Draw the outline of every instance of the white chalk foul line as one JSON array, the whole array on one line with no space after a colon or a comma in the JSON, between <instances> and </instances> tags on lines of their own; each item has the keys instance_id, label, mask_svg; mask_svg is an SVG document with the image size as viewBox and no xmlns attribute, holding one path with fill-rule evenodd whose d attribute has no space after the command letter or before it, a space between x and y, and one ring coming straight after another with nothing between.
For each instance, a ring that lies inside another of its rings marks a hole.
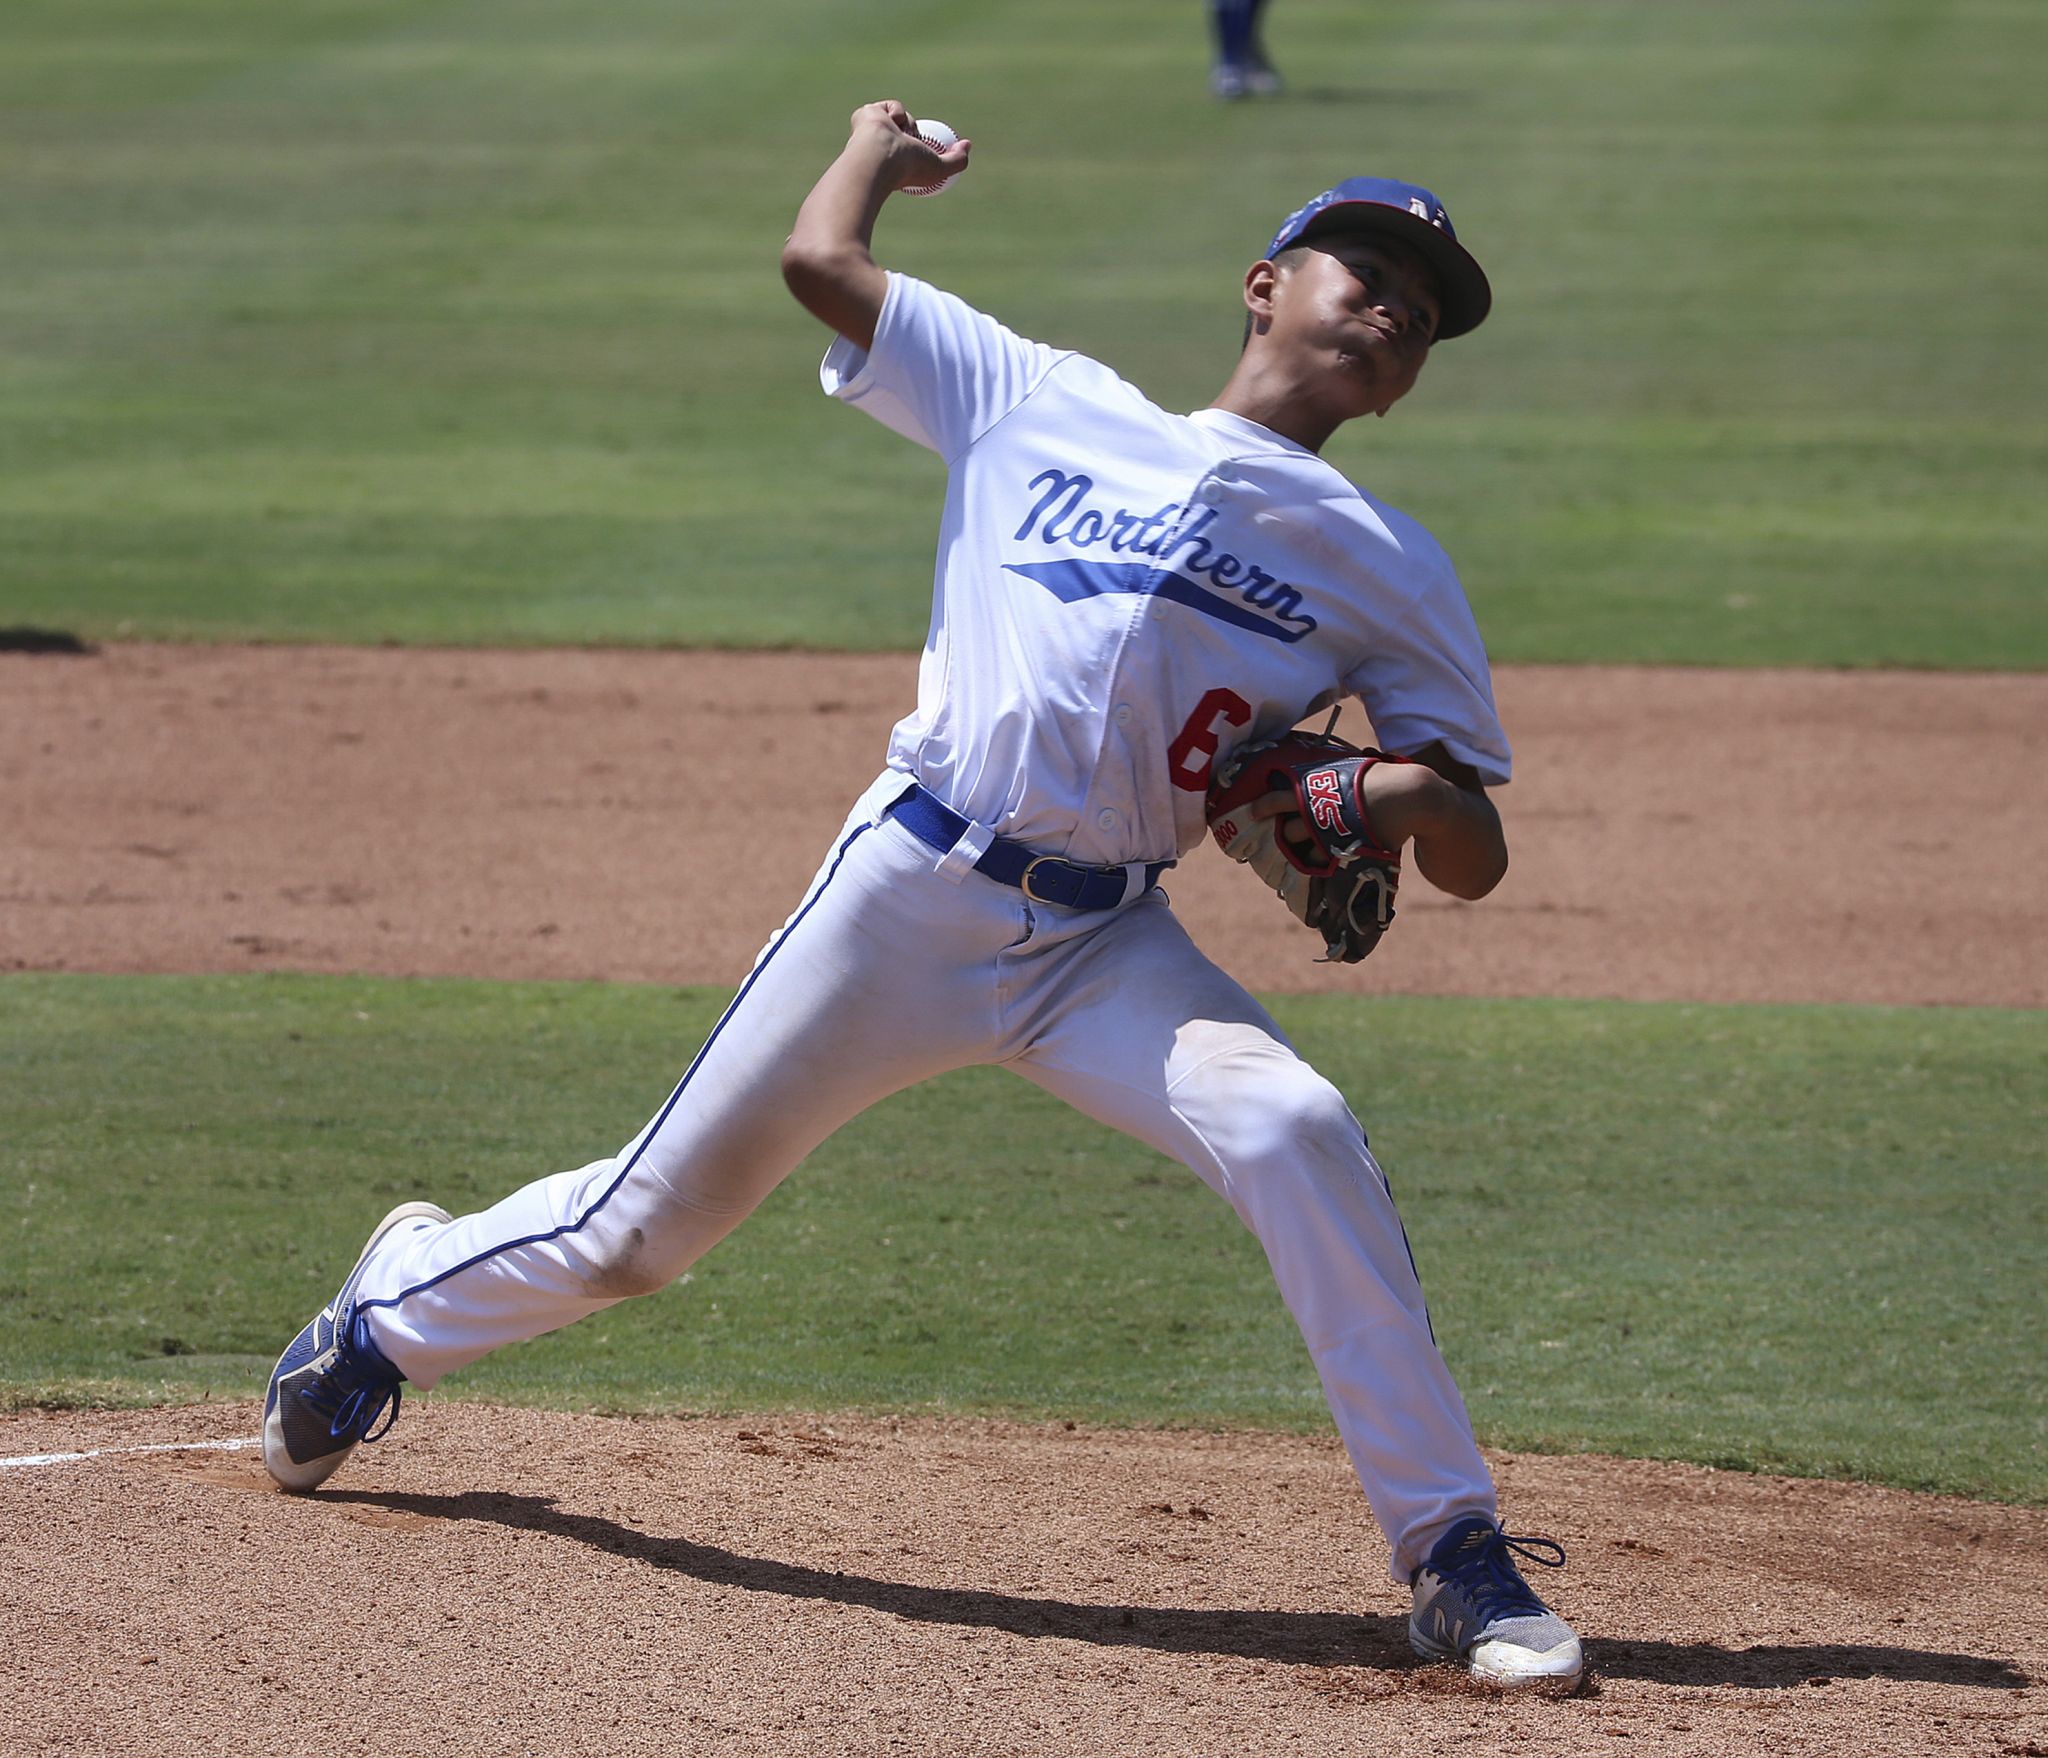
<instances>
[{"instance_id":1,"label":"white chalk foul line","mask_svg":"<svg viewBox=\"0 0 2048 1758\"><path fill-rule=\"evenodd\" d=\"M0 1470L42 1467L80 1462L102 1457L195 1450L217 1450L230 1451L260 1445L261 1436L188 1443L160 1443L114 1448L102 1448L71 1452L24 1455L0 1459Z\"/></svg>"}]
</instances>

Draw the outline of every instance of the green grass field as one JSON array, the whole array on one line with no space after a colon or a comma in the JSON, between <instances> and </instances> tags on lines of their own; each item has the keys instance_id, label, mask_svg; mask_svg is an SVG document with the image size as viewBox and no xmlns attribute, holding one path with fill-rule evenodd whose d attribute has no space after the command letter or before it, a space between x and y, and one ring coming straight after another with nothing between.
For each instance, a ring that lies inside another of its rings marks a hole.
<instances>
[{"instance_id":1,"label":"green grass field","mask_svg":"<svg viewBox=\"0 0 2048 1758\"><path fill-rule=\"evenodd\" d=\"M913 646L923 635L938 465L815 393L821 334L781 293L774 257L798 201L860 99L892 93L968 129L981 157L957 193L885 216L884 252L1049 340L1101 354L1173 405L1207 400L1234 352L1236 278L1289 207L1335 178L1370 166L1438 186L1496 279L1496 320L1440 354L1411 405L1338 441L1332 456L1445 537L1500 659L2038 667L2048 660L2038 583L2048 565L2048 369L2035 311L2048 231L2036 174L2048 137L2035 71L2048 55L2048 10L2021 0L1372 0L1287 0L1271 36L1297 87L1287 102L1224 108L1206 99L1199 11L1185 0L998 0L971 8L823 0L347 0L19 0L0 15L0 621L131 637Z\"/></svg>"},{"instance_id":2,"label":"green grass field","mask_svg":"<svg viewBox=\"0 0 2048 1758\"><path fill-rule=\"evenodd\" d=\"M1315 998L1280 1005L1289 1032L1352 1096L1399 1191L1440 1333L1484 1439L1527 1448L1588 1448L2048 1501L2048 1397L2037 1330L2048 1252L2036 1130L2048 1098L2040 1016L2031 1014ZM334 1286L371 1221L403 1196L477 1207L532 1176L608 1153L656 1108L723 1000L707 991L289 978L11 977L0 981L0 1222L14 1242L0 1288L0 1355L11 1401L93 1402L258 1392L276 1350ZM889 1408L1053 1413L1101 1422L1328 1427L1308 1362L1251 1239L1195 1178L996 1071L976 1071L901 1095L842 1131L683 1285L479 1364L449 1394L612 1410Z\"/></svg>"}]
</instances>

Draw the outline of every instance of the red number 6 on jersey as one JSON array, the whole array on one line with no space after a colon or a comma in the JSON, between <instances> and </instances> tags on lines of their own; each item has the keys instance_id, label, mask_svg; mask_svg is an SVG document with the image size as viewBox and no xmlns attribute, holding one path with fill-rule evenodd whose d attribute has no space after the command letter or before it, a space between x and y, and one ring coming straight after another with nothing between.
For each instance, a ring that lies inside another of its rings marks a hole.
<instances>
[{"instance_id":1,"label":"red number 6 on jersey","mask_svg":"<svg viewBox=\"0 0 2048 1758\"><path fill-rule=\"evenodd\" d=\"M1187 791L1205 793L1209 785L1213 765L1224 726L1245 726L1252 718L1252 709L1245 700L1229 689L1219 688L1208 690L1169 748L1170 776L1175 786Z\"/></svg>"}]
</instances>

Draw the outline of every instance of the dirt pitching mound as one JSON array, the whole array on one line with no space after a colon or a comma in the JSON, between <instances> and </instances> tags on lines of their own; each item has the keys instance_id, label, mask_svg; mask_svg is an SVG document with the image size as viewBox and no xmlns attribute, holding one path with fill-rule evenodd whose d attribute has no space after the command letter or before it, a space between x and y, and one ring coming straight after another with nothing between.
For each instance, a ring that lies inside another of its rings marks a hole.
<instances>
[{"instance_id":1,"label":"dirt pitching mound","mask_svg":"<svg viewBox=\"0 0 2048 1758\"><path fill-rule=\"evenodd\" d=\"M1335 1442L1260 1435L1107 1432L955 1421L608 1419L505 1411L424 1398L317 1497L275 1493L254 1451L120 1452L72 1463L0 1466L7 1751L28 1754L584 1754L1345 1754L1534 1753L2036 1755L2048 1750L2039 1583L2048 1564L2048 1515L1861 1487L1600 1459L1494 1455L1507 1510L1527 1512L1568 1546L1570 1566L1544 1582L1587 1635L1593 1682L1571 1701L1498 1701L1407 1652L1400 1591ZM0 1419L0 1458L253 1436L260 1413L249 1405L118 1415L32 1414Z\"/></svg>"}]
</instances>

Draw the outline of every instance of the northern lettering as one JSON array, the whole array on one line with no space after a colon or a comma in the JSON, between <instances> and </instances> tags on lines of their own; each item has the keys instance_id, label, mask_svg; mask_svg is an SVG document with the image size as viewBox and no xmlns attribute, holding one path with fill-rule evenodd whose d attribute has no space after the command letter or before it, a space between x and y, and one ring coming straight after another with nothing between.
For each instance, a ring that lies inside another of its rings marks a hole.
<instances>
[{"instance_id":1,"label":"northern lettering","mask_svg":"<svg viewBox=\"0 0 2048 1758\"><path fill-rule=\"evenodd\" d=\"M1219 517L1216 508L1170 502L1143 516L1127 508L1100 510L1088 503L1096 485L1087 474L1047 468L1028 480L1027 489L1037 495L1012 538L1018 541L1035 537L1041 542L1085 550L1105 545L1113 552L1146 557L1197 585L1233 595L1237 601L1294 631L1284 639L1297 639L1317 627L1316 619L1302 610L1303 592L1250 561L1218 548L1208 533Z\"/></svg>"}]
</instances>

